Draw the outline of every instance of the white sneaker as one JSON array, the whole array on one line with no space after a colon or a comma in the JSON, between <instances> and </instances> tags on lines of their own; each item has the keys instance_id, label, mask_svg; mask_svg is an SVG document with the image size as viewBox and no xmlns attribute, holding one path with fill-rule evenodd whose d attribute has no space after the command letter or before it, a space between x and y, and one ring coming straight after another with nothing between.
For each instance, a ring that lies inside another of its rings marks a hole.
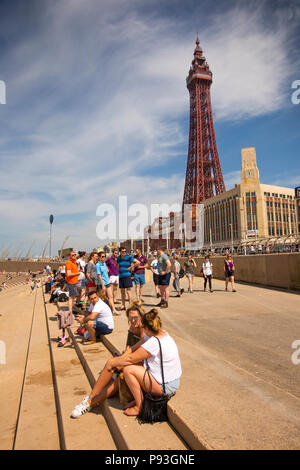
<instances>
[{"instance_id":1,"label":"white sneaker","mask_svg":"<svg viewBox=\"0 0 300 470\"><path fill-rule=\"evenodd\" d=\"M91 409L92 408L88 401L89 397L89 395L85 397L84 397L81 403L76 406L72 412L71 416L74 418L78 418L87 412L89 412Z\"/></svg>"}]
</instances>

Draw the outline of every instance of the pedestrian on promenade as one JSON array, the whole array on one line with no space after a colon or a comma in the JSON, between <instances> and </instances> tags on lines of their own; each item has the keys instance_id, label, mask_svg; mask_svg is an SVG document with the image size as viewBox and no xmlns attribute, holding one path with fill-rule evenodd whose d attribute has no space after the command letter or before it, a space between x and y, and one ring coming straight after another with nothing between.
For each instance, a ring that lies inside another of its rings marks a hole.
<instances>
[{"instance_id":1,"label":"pedestrian on promenade","mask_svg":"<svg viewBox=\"0 0 300 470\"><path fill-rule=\"evenodd\" d=\"M128 298L129 304L131 304L132 300L131 292L132 284L131 274L133 269L138 263L132 256L127 254L125 247L120 247L120 254L117 259L117 262L119 266L119 286L121 290L121 296L122 306L119 310L126 310L125 304L126 300L126 293Z\"/></svg>"},{"instance_id":2,"label":"pedestrian on promenade","mask_svg":"<svg viewBox=\"0 0 300 470\"><path fill-rule=\"evenodd\" d=\"M66 279L68 287L69 295L68 304L69 310L72 314L74 304L78 294L79 281L78 281L80 273L76 261L76 253L72 250L69 255L69 259L65 265Z\"/></svg>"},{"instance_id":3,"label":"pedestrian on promenade","mask_svg":"<svg viewBox=\"0 0 300 470\"><path fill-rule=\"evenodd\" d=\"M35 280L32 279L30 286L31 290L30 291L30 295L34 292L36 285Z\"/></svg>"},{"instance_id":4,"label":"pedestrian on promenade","mask_svg":"<svg viewBox=\"0 0 300 470\"><path fill-rule=\"evenodd\" d=\"M179 277L181 266L178 260L179 256L175 254L174 257L174 263L172 269L174 280L173 285L177 293L177 297L181 297L182 293L183 293L183 289L181 289L180 284L180 275Z\"/></svg>"},{"instance_id":5,"label":"pedestrian on promenade","mask_svg":"<svg viewBox=\"0 0 300 470\"><path fill-rule=\"evenodd\" d=\"M98 261L96 264L96 269L98 280L98 287L105 292L109 300L109 303L111 307L112 311L114 315L119 315L115 307L113 297L112 288L109 281L109 275L107 266L105 260L106 260L106 256L104 252L99 252L98 255Z\"/></svg>"},{"instance_id":6,"label":"pedestrian on promenade","mask_svg":"<svg viewBox=\"0 0 300 470\"><path fill-rule=\"evenodd\" d=\"M224 264L225 278L225 291L228 291L228 284L230 280L232 287L232 292L236 292L235 288L234 281L235 268L234 263L232 259L232 255L231 254L227 254Z\"/></svg>"},{"instance_id":7,"label":"pedestrian on promenade","mask_svg":"<svg viewBox=\"0 0 300 470\"><path fill-rule=\"evenodd\" d=\"M117 299L117 294L119 282L119 266L117 262L117 259L119 255L119 251L118 248L115 248L112 253L112 256L108 257L106 260L106 264L108 269L109 279L110 284L111 284L113 296L113 300L114 304L116 304L120 303Z\"/></svg>"},{"instance_id":8,"label":"pedestrian on promenade","mask_svg":"<svg viewBox=\"0 0 300 470\"><path fill-rule=\"evenodd\" d=\"M156 256L151 263L150 268L153 274L153 282L155 287L156 297L158 298L160 297L160 293L158 285L159 281L158 262L157 256Z\"/></svg>"},{"instance_id":9,"label":"pedestrian on promenade","mask_svg":"<svg viewBox=\"0 0 300 470\"><path fill-rule=\"evenodd\" d=\"M119 390L119 382L118 378L111 382L114 371L119 370L123 370L125 380L134 398L133 402L127 404L123 414L130 416L136 416L139 414L143 400L144 392L156 396L162 396L164 392L160 360L160 352L159 341L161 345L165 387L166 394L170 396L174 395L179 388L182 371L177 345L173 339L166 331L162 329L162 324L157 310L153 309L142 316L142 323L145 333L144 338L133 346L128 348L121 356L110 358L107 362L90 394L84 397L80 404L76 406L72 412L72 418L78 418L106 399L111 397L117 394Z\"/></svg>"},{"instance_id":10,"label":"pedestrian on promenade","mask_svg":"<svg viewBox=\"0 0 300 470\"><path fill-rule=\"evenodd\" d=\"M204 262L202 266L203 273L204 279L204 292L206 291L207 281L209 282L209 286L210 292L214 292L212 290L212 282L213 270L213 266L211 262L210 261L210 257L207 255L206 254Z\"/></svg>"},{"instance_id":11,"label":"pedestrian on promenade","mask_svg":"<svg viewBox=\"0 0 300 470\"><path fill-rule=\"evenodd\" d=\"M111 309L107 304L100 299L98 295L95 291L91 291L88 295L89 299L91 303L87 315L82 315L80 314L76 316L76 320L82 325L83 323L89 334L89 339L83 342L84 345L94 344L96 341L96 334L104 335L108 335L113 331L114 327L114 322Z\"/></svg>"},{"instance_id":12,"label":"pedestrian on promenade","mask_svg":"<svg viewBox=\"0 0 300 470\"><path fill-rule=\"evenodd\" d=\"M136 293L136 297L138 298L142 298L142 293L143 287L145 284L145 268L149 267L148 266L148 263L146 258L142 253L140 249L136 249L136 254L134 257L138 263L133 272L134 274L134 280Z\"/></svg>"},{"instance_id":13,"label":"pedestrian on promenade","mask_svg":"<svg viewBox=\"0 0 300 470\"><path fill-rule=\"evenodd\" d=\"M188 290L189 293L193 293L193 284L195 269L197 267L195 262L191 254L190 255L189 253L188 258L184 263L184 267L185 273L189 283Z\"/></svg>"},{"instance_id":14,"label":"pedestrian on promenade","mask_svg":"<svg viewBox=\"0 0 300 470\"><path fill-rule=\"evenodd\" d=\"M157 305L163 308L168 308L169 294L169 286L171 275L171 263L167 254L163 250L162 248L158 248L157 252L158 254L158 263L159 281L159 286L161 297L161 302Z\"/></svg>"},{"instance_id":15,"label":"pedestrian on promenade","mask_svg":"<svg viewBox=\"0 0 300 470\"><path fill-rule=\"evenodd\" d=\"M97 290L98 280L96 269L96 264L98 260L98 256L97 252L91 252L88 259L88 263L86 268L87 288L87 293L93 290Z\"/></svg>"},{"instance_id":16,"label":"pedestrian on promenade","mask_svg":"<svg viewBox=\"0 0 300 470\"><path fill-rule=\"evenodd\" d=\"M86 262L85 260L86 256L86 252L84 251L79 251L78 254L77 265L80 272L80 274L78 280L79 285L78 290L77 304L79 305L80 302L84 299L86 291L86 279L85 270Z\"/></svg>"}]
</instances>

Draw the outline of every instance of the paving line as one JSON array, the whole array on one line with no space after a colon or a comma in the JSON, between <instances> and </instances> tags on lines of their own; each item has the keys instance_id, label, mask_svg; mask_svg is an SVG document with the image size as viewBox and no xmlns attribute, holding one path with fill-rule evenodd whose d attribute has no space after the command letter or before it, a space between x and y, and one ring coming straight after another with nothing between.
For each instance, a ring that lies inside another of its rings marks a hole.
<instances>
[{"instance_id":1,"label":"paving line","mask_svg":"<svg viewBox=\"0 0 300 470\"><path fill-rule=\"evenodd\" d=\"M16 449L15 448L16 439L18 431L19 421L22 402L24 390L27 368L28 360L30 348L31 339L35 312L36 302L37 293L35 293L35 294L32 317L30 330L28 344L26 356L25 366L22 384L21 392L18 411L15 430L13 443L12 450Z\"/></svg>"},{"instance_id":2,"label":"paving line","mask_svg":"<svg viewBox=\"0 0 300 470\"><path fill-rule=\"evenodd\" d=\"M48 341L49 347L50 361L51 365L52 377L54 391L56 411L59 440L60 446L60 450L66 450L66 443L62 415L61 407L56 376L55 364L53 355L51 338L50 333L47 313L44 290L42 289L44 307L46 324Z\"/></svg>"}]
</instances>

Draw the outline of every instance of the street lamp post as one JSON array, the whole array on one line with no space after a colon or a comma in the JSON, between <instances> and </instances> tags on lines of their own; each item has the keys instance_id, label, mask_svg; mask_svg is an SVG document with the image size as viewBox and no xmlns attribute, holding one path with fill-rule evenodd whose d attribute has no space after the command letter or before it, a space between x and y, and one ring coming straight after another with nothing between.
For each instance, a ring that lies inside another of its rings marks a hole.
<instances>
[{"instance_id":1,"label":"street lamp post","mask_svg":"<svg viewBox=\"0 0 300 470\"><path fill-rule=\"evenodd\" d=\"M231 251L233 255L233 228L232 224L229 224L231 229Z\"/></svg>"},{"instance_id":2,"label":"street lamp post","mask_svg":"<svg viewBox=\"0 0 300 470\"><path fill-rule=\"evenodd\" d=\"M54 218L55 217L51 214L49 218L50 225L50 229L49 246L49 260L51 260L51 246L52 230L52 226Z\"/></svg>"}]
</instances>

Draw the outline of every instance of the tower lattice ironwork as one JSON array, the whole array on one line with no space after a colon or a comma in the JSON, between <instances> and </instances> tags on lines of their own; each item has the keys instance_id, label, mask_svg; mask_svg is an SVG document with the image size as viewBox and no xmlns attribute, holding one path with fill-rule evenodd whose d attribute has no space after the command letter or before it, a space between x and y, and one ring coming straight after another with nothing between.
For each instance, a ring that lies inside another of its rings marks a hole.
<instances>
[{"instance_id":1,"label":"tower lattice ironwork","mask_svg":"<svg viewBox=\"0 0 300 470\"><path fill-rule=\"evenodd\" d=\"M188 155L183 204L197 204L204 200L219 194L226 190L222 173L216 142L212 112L210 93L210 87L212 83L212 74L201 49L199 39L197 35L194 57L186 80L188 89L190 94L190 119Z\"/></svg>"}]
</instances>

